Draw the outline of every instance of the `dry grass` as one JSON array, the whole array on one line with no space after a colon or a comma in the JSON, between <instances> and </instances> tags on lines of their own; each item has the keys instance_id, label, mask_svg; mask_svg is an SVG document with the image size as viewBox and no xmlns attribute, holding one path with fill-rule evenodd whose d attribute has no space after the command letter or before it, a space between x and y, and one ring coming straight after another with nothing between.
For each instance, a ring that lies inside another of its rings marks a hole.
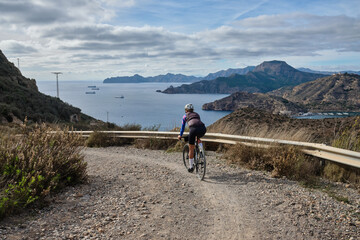
<instances>
[{"instance_id":1,"label":"dry grass","mask_svg":"<svg viewBox=\"0 0 360 240\"><path fill-rule=\"evenodd\" d=\"M23 208L34 202L39 202L53 191L68 185L84 182L87 178L86 167L83 157L80 153L82 141L81 136L56 129L51 129L42 124L33 130L23 127L23 134L15 137L5 134L1 135L0 148L0 219L8 214ZM47 134L52 130L56 130L61 132L54 134Z\"/></svg>"},{"instance_id":2,"label":"dry grass","mask_svg":"<svg viewBox=\"0 0 360 240\"><path fill-rule=\"evenodd\" d=\"M240 144L236 144L228 148L224 155L224 157L229 163L244 166L253 170L262 170L271 172L273 177L280 177L287 176L289 179L305 181L312 181L314 177L319 169L319 165L314 161L296 148L291 146L273 146L269 148L261 148L248 146Z\"/></svg>"},{"instance_id":3,"label":"dry grass","mask_svg":"<svg viewBox=\"0 0 360 240\"><path fill-rule=\"evenodd\" d=\"M295 129L293 128L289 129L285 128L277 128L275 129L267 125L261 125L257 127L245 127L237 131L239 131L240 132L236 135L250 136L252 137L269 138L275 139L290 140L294 141L311 142L313 139L312 133L311 135L308 130L304 128Z\"/></svg>"},{"instance_id":4,"label":"dry grass","mask_svg":"<svg viewBox=\"0 0 360 240\"><path fill-rule=\"evenodd\" d=\"M131 144L135 141L133 139L119 138L114 135L115 136L112 136L106 133L96 131L92 133L86 141L85 144L88 147L102 147L117 146L121 146L129 144Z\"/></svg>"},{"instance_id":5,"label":"dry grass","mask_svg":"<svg viewBox=\"0 0 360 240\"><path fill-rule=\"evenodd\" d=\"M324 166L323 176L328 179L333 181L340 182L350 183L356 186L360 186L360 169L358 169L351 167L335 163L327 163L325 167ZM332 144L333 147L336 147L360 152L360 118L357 117L354 122L351 126L344 129L340 132L335 134Z\"/></svg>"},{"instance_id":6,"label":"dry grass","mask_svg":"<svg viewBox=\"0 0 360 240\"><path fill-rule=\"evenodd\" d=\"M89 137L84 144L88 147L103 147L116 146L120 146L124 145L131 144L135 141L132 139L119 138L114 135L113 136L106 133L103 133L99 131L94 131ZM113 130L120 131L139 131L141 130L141 126L137 124L127 124L123 126L118 126ZM158 126L153 125L152 129L156 129Z\"/></svg>"},{"instance_id":7,"label":"dry grass","mask_svg":"<svg viewBox=\"0 0 360 240\"><path fill-rule=\"evenodd\" d=\"M151 138L147 139L136 139L134 143L135 147L144 149L161 150L167 150L174 147L178 141L179 140L166 139L162 139Z\"/></svg>"}]
</instances>

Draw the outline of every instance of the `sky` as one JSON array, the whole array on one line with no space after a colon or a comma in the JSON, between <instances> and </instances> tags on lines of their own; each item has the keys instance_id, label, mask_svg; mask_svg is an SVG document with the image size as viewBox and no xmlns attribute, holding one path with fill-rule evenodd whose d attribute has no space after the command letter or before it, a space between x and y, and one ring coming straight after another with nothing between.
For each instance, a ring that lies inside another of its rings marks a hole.
<instances>
[{"instance_id":1,"label":"sky","mask_svg":"<svg viewBox=\"0 0 360 240\"><path fill-rule=\"evenodd\" d=\"M41 81L56 79L52 72L63 72L59 77L63 80L103 80L107 77L140 75L145 76L153 76L169 73L202 76L230 68L243 68L247 66L256 66L264 61L281 60L296 68L302 67L325 71L360 70L360 0L354 0L196 0L47 0L0 0L0 49L11 62L18 66L24 76Z\"/></svg>"}]
</instances>

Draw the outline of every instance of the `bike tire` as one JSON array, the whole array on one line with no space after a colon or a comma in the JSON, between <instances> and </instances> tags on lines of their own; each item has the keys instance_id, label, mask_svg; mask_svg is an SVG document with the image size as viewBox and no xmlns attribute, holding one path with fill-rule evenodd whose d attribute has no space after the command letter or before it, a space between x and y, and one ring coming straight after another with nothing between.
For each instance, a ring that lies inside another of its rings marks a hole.
<instances>
[{"instance_id":1,"label":"bike tire","mask_svg":"<svg viewBox=\"0 0 360 240\"><path fill-rule=\"evenodd\" d=\"M199 179L202 180L204 179L206 172L206 159L204 150L203 152L202 152L197 149L196 160L196 172Z\"/></svg>"},{"instance_id":2,"label":"bike tire","mask_svg":"<svg viewBox=\"0 0 360 240\"><path fill-rule=\"evenodd\" d=\"M186 169L187 171L189 167L189 144L185 144L185 146L183 148L183 162Z\"/></svg>"}]
</instances>

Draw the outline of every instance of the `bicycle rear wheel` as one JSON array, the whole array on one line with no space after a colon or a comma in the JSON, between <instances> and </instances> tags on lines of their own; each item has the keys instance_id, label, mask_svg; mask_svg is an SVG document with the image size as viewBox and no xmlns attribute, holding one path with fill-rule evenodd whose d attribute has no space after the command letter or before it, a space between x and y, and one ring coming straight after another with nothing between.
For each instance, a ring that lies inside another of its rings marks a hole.
<instances>
[{"instance_id":1,"label":"bicycle rear wheel","mask_svg":"<svg viewBox=\"0 0 360 240\"><path fill-rule=\"evenodd\" d=\"M206 161L205 152L201 151L200 152L197 148L196 164L196 172L199 179L202 180L204 179L206 171Z\"/></svg>"},{"instance_id":2,"label":"bicycle rear wheel","mask_svg":"<svg viewBox=\"0 0 360 240\"><path fill-rule=\"evenodd\" d=\"M189 144L185 144L184 148L183 149L183 162L186 169L187 171L189 167Z\"/></svg>"}]
</instances>

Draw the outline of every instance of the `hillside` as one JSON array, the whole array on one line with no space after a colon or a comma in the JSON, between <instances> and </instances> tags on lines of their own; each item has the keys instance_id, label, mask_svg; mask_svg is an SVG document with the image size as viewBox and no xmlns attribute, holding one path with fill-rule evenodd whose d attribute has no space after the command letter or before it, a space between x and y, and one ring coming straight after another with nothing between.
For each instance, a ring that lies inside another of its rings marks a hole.
<instances>
[{"instance_id":1,"label":"hillside","mask_svg":"<svg viewBox=\"0 0 360 240\"><path fill-rule=\"evenodd\" d=\"M236 92L227 97L215 101L211 103L207 103L202 106L202 110L213 110L228 111L232 111L243 108L254 108L269 112L274 114L281 113L291 112L292 114L300 112L306 112L306 109L281 97L273 96L268 95L260 93L256 93Z\"/></svg>"},{"instance_id":2,"label":"hillside","mask_svg":"<svg viewBox=\"0 0 360 240\"><path fill-rule=\"evenodd\" d=\"M260 92L264 93L286 86L294 86L306 82L312 81L325 75L319 74L307 73L299 71L282 61L268 61L256 66L254 70L247 73L248 74L242 75L235 74L228 77L220 77L210 81L202 81L189 84L184 84L178 87L171 87L163 91L163 93L173 94L180 93L214 93L231 94L239 91L252 92Z\"/></svg>"},{"instance_id":3,"label":"hillside","mask_svg":"<svg viewBox=\"0 0 360 240\"><path fill-rule=\"evenodd\" d=\"M29 79L23 76L19 70L15 67L13 63L10 63L4 55L0 49L0 123L18 121L23 121L26 117L30 120L36 122L70 122L70 117L75 114L79 120L88 120L93 118L86 115L82 114L80 109L72 106L56 98L45 95L39 92L34 79Z\"/></svg>"},{"instance_id":4,"label":"hillside","mask_svg":"<svg viewBox=\"0 0 360 240\"><path fill-rule=\"evenodd\" d=\"M342 129L353 125L355 121L355 117L318 119L295 119L283 115L273 114L258 109L248 108L243 108L225 116L208 127L208 132L242 135L256 136L259 137L271 137L285 139L289 138L292 139L296 138L296 135L302 135L308 138L309 141L329 144L334 137L334 132L342 132Z\"/></svg>"},{"instance_id":5,"label":"hillside","mask_svg":"<svg viewBox=\"0 0 360 240\"><path fill-rule=\"evenodd\" d=\"M193 76L188 76L181 74L173 74L169 73L165 75L161 75L150 77L144 77L140 75L136 74L133 76L112 77L104 80L103 83L133 83L154 82L193 82L198 81L202 78L198 78Z\"/></svg>"},{"instance_id":6,"label":"hillside","mask_svg":"<svg viewBox=\"0 0 360 240\"><path fill-rule=\"evenodd\" d=\"M279 96L294 102L303 104L312 111L360 111L360 75L352 74L334 74L334 75L322 78L290 88L284 88L276 90L268 94Z\"/></svg>"},{"instance_id":7,"label":"hillside","mask_svg":"<svg viewBox=\"0 0 360 240\"><path fill-rule=\"evenodd\" d=\"M244 75L253 70L254 70L255 67L253 66L249 66L244 68L240 68L234 69L230 68L226 70L222 70L217 72L208 74L208 75L201 79L204 80L211 80L215 79L219 77L228 77L234 74Z\"/></svg>"}]
</instances>

